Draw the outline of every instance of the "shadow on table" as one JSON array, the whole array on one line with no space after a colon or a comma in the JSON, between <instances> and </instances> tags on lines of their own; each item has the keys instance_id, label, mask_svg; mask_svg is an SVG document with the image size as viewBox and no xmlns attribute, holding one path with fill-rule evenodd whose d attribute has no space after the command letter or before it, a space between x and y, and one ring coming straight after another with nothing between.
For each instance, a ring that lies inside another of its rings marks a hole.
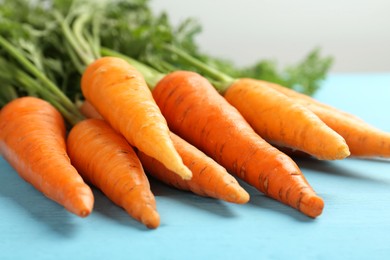
<instances>
[{"instance_id":1,"label":"shadow on table","mask_svg":"<svg viewBox=\"0 0 390 260\"><path fill-rule=\"evenodd\" d=\"M223 202L215 199L202 197L196 195L188 192L177 190L151 178L150 182L152 191L156 197L157 203L157 211L159 207L158 202L159 197L171 200L179 204L199 210L205 211L211 214L216 214L223 217L235 217L234 212ZM112 202L100 191L95 188L93 190L95 197L95 201L94 214L98 214L108 220L113 221L126 227L134 228L142 231L149 230L141 223L132 218L126 211Z\"/></svg>"},{"instance_id":2,"label":"shadow on table","mask_svg":"<svg viewBox=\"0 0 390 260\"><path fill-rule=\"evenodd\" d=\"M390 167L389 161L381 160L362 159L352 158L345 159L344 161L321 161L313 159L306 158L304 159L295 159L296 162L302 170L309 170L314 172L310 174L320 174L327 175L335 177L347 178L380 184L390 185L390 181L387 177L385 180L383 175L376 174L372 174L368 171L373 171L374 168L376 172L381 171L380 169ZM372 165L367 165L368 162ZM390 176L390 170L389 173Z\"/></svg>"},{"instance_id":3,"label":"shadow on table","mask_svg":"<svg viewBox=\"0 0 390 260\"><path fill-rule=\"evenodd\" d=\"M221 200L216 199L207 197L203 197L195 194L191 192L179 190L175 188L170 187L154 179L151 179L151 188L155 196L159 196L170 199L185 206L191 207L194 209L200 210L223 217L228 218L235 217L236 215L232 209L232 208L227 205L228 203Z\"/></svg>"},{"instance_id":4,"label":"shadow on table","mask_svg":"<svg viewBox=\"0 0 390 260\"><path fill-rule=\"evenodd\" d=\"M65 210L63 207L46 197L32 186L26 182L6 163L5 163L2 158L0 162L2 170L2 180L0 183L0 196L7 198L20 206L24 210L25 210L36 224L44 227L63 237L71 237L74 233L75 230L72 221L73 215Z\"/></svg>"},{"instance_id":5,"label":"shadow on table","mask_svg":"<svg viewBox=\"0 0 390 260\"><path fill-rule=\"evenodd\" d=\"M106 221L113 221L117 224L127 227L145 231L149 229L141 223L136 220L127 213L124 209L120 207L115 204L99 190L93 187L93 191L95 199L94 210L93 214L98 214L102 217L106 219Z\"/></svg>"},{"instance_id":6,"label":"shadow on table","mask_svg":"<svg viewBox=\"0 0 390 260\"><path fill-rule=\"evenodd\" d=\"M244 206L249 207L257 208L260 215L264 211L268 211L274 213L285 216L294 220L301 222L311 222L315 221L315 219L307 216L295 209L276 200L272 198L268 197L253 187L247 184L240 181L241 186L248 191L251 197L250 201Z\"/></svg>"},{"instance_id":7,"label":"shadow on table","mask_svg":"<svg viewBox=\"0 0 390 260\"><path fill-rule=\"evenodd\" d=\"M315 219L306 216L298 211L273 199L267 197L259 191L247 184L239 180L241 186L250 193L251 199L247 204L241 205L230 204L216 199L203 197L187 192L177 190L169 187L156 181L152 182L152 189L156 196L162 196L166 198L170 198L176 202L193 208L201 210L227 218L233 218L239 215L235 212L240 210L240 207L252 207L259 210L259 215L263 211L271 211L294 219L303 222L311 222Z\"/></svg>"}]
</instances>

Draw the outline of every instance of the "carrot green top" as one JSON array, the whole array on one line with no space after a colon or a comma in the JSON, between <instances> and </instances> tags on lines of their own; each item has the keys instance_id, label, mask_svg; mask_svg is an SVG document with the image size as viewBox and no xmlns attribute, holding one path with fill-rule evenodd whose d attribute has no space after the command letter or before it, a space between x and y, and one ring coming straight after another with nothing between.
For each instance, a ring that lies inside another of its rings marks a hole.
<instances>
[{"instance_id":1,"label":"carrot green top","mask_svg":"<svg viewBox=\"0 0 390 260\"><path fill-rule=\"evenodd\" d=\"M17 83L19 87L22 87L25 91L31 95L39 95L49 102L61 112L69 123L74 124L83 119L84 118L73 103L59 88L54 82L49 79L47 75L29 60L21 50L14 46L7 40L4 37L0 36L0 46L21 65L19 66L6 65L12 67L15 77L18 81Z\"/></svg>"},{"instance_id":2,"label":"carrot green top","mask_svg":"<svg viewBox=\"0 0 390 260\"><path fill-rule=\"evenodd\" d=\"M203 71L208 79L213 85L219 93L224 93L232 83L237 80L211 67L191 56L185 52L177 48L172 45L165 45L164 48L176 55L190 64L195 66ZM104 56L110 56L119 57L125 60L135 67L142 73L149 87L149 88L153 89L156 85L165 75L151 67L132 58L126 55L120 53L108 48L102 47L101 50L101 54Z\"/></svg>"}]
</instances>

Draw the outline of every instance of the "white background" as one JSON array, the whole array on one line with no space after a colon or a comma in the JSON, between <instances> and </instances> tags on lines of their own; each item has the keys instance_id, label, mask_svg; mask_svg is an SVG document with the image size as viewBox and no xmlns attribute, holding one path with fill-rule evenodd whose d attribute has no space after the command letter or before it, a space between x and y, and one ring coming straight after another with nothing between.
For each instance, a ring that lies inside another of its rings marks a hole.
<instances>
[{"instance_id":1,"label":"white background","mask_svg":"<svg viewBox=\"0 0 390 260\"><path fill-rule=\"evenodd\" d=\"M329 0L325 1L293 0L242 0L238 1L228 0L151 0L150 4L155 12L167 11L173 23L177 23L188 17L195 17L201 24L204 31L196 38L202 50L213 55L230 59L239 65L248 65L259 59L267 58L274 59L282 66L295 63L316 47L321 47L323 55L332 55L335 59L332 68L332 72L390 72L390 0Z\"/></svg>"}]
</instances>

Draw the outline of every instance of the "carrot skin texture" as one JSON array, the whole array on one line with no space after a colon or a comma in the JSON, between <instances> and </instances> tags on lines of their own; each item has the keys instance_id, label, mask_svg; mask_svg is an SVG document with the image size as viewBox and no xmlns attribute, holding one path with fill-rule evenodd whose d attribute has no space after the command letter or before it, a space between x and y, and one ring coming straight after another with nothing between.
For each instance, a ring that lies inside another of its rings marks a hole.
<instances>
[{"instance_id":1,"label":"carrot skin texture","mask_svg":"<svg viewBox=\"0 0 390 260\"><path fill-rule=\"evenodd\" d=\"M321 120L345 139L350 151L352 157L359 157L374 158L379 157L386 158L390 158L390 133L381 130L365 122L356 116L333 107L318 101L306 95L297 92L274 83L262 81L262 83L290 97L296 102L305 106L318 116Z\"/></svg>"},{"instance_id":2,"label":"carrot skin texture","mask_svg":"<svg viewBox=\"0 0 390 260\"><path fill-rule=\"evenodd\" d=\"M314 107L312 110L326 123L337 132L344 137L351 151L351 156L356 157L375 158L379 157L386 158L390 158L390 133L382 131L360 120L358 120L353 117L348 117L342 114L337 114L321 107Z\"/></svg>"},{"instance_id":3,"label":"carrot skin texture","mask_svg":"<svg viewBox=\"0 0 390 260\"><path fill-rule=\"evenodd\" d=\"M127 62L122 59L113 57L103 57L90 64L82 75L81 85L82 91L86 99L95 107L98 112L114 129L122 134L132 146L134 146L148 155L162 162L165 166L185 179L191 179L191 171L184 165L171 140L169 134L169 130L166 121L158 107L153 99L152 95L142 75L133 67Z\"/></svg>"},{"instance_id":4,"label":"carrot skin texture","mask_svg":"<svg viewBox=\"0 0 390 260\"><path fill-rule=\"evenodd\" d=\"M310 110L300 104L298 104L285 95L273 89L268 87L254 79L244 78L236 81L228 88L224 95L227 101L237 109L260 136L271 143L302 151L309 154L318 159L327 160L332 160L343 159L350 155L349 149L344 139L329 127L322 121Z\"/></svg>"},{"instance_id":5,"label":"carrot skin texture","mask_svg":"<svg viewBox=\"0 0 390 260\"><path fill-rule=\"evenodd\" d=\"M141 162L148 174L171 186L184 190L190 191L201 196L205 196L223 200L233 203L243 204L249 201L249 195L239 184L236 179L232 176L221 166L202 152L175 134L171 132L171 138L185 165L190 169L193 174L192 180L184 180L168 169L155 159L145 154L138 150L137 154ZM85 117L103 119L100 115L88 101L85 101L80 107Z\"/></svg>"},{"instance_id":6,"label":"carrot skin texture","mask_svg":"<svg viewBox=\"0 0 390 260\"><path fill-rule=\"evenodd\" d=\"M257 80L257 81L266 86L284 94L289 97L294 99L294 101L299 103L307 107L313 105L321 107L339 113L341 113L349 117L353 117L358 120L360 120L359 118L353 115L337 109L324 103L320 102L309 96L302 93L300 93L292 89L287 88L278 84L266 81L261 80Z\"/></svg>"},{"instance_id":7,"label":"carrot skin texture","mask_svg":"<svg viewBox=\"0 0 390 260\"><path fill-rule=\"evenodd\" d=\"M37 190L41 191L44 195L62 205L69 211L81 217L85 217L89 215L93 208L94 200L93 194L90 188L83 180L75 168L71 165L70 160L66 152L65 129L65 125L64 120L59 112L51 105L45 101L34 97L23 97L14 100L5 106L0 113L0 151L3 156L24 180L32 184Z\"/></svg>"},{"instance_id":8,"label":"carrot skin texture","mask_svg":"<svg viewBox=\"0 0 390 260\"><path fill-rule=\"evenodd\" d=\"M230 105L211 85L206 79L195 73L183 71L176 71L163 78L157 85L153 91L153 95L171 129L180 136L207 154L231 172L259 190L269 196L299 210L310 217L320 216L324 206L323 200L317 196L304 177L296 164L290 158L273 147L256 134L235 108Z\"/></svg>"},{"instance_id":9,"label":"carrot skin texture","mask_svg":"<svg viewBox=\"0 0 390 260\"><path fill-rule=\"evenodd\" d=\"M192 172L193 176L191 180L183 180L178 176L170 171L155 159L150 157L139 151L138 152L138 156L140 159L147 172L147 173L169 185L173 186L179 189L190 191L198 195L210 197L227 201L232 203L243 204L249 202L249 195L239 184L235 178L231 175L221 166L202 152L175 134L171 133L171 137L177 150L183 159L184 162Z\"/></svg>"},{"instance_id":10,"label":"carrot skin texture","mask_svg":"<svg viewBox=\"0 0 390 260\"><path fill-rule=\"evenodd\" d=\"M124 208L128 214L149 228L157 228L160 222L160 218L156 208L156 202L154 196L151 192L149 182L143 170L142 166L133 149L127 142L123 136L113 130L105 121L98 119L87 119L75 125L70 132L67 140L68 152L73 164L79 171L86 181L97 187L109 198L116 204Z\"/></svg>"}]
</instances>

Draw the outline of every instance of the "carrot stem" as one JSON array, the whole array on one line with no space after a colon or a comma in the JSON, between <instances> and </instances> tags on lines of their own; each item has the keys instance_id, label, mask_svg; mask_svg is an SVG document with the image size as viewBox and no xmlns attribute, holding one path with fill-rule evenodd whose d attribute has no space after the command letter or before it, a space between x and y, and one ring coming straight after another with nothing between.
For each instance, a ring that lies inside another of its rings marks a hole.
<instances>
[{"instance_id":1,"label":"carrot stem","mask_svg":"<svg viewBox=\"0 0 390 260\"><path fill-rule=\"evenodd\" d=\"M104 56L111 56L121 58L125 60L132 65L139 71L142 73L150 89L153 90L154 88L161 79L167 75L155 69L128 56L111 49L105 47L101 47L101 54ZM209 79L217 90L224 91L228 88L229 84L231 84L234 80L225 74L225 81L221 82L217 80ZM159 61L160 65L165 63L163 60ZM190 59L191 58L196 62L196 60L188 55ZM186 55L183 51L183 55ZM171 70L170 68L166 70Z\"/></svg>"},{"instance_id":2,"label":"carrot stem","mask_svg":"<svg viewBox=\"0 0 390 260\"><path fill-rule=\"evenodd\" d=\"M32 91L39 92L41 96L55 107L68 121L72 124L76 123L80 121L80 118L77 118L76 115L72 114L72 112L67 110L64 106L59 98L50 91L44 87L43 87L36 81L27 74L21 70L17 70L16 72L16 76L20 82L22 84L23 84L25 89L31 89ZM29 96L35 96L30 93L29 92Z\"/></svg>"},{"instance_id":3,"label":"carrot stem","mask_svg":"<svg viewBox=\"0 0 390 260\"><path fill-rule=\"evenodd\" d=\"M1 86L0 97L0 106L3 106L12 100L17 98L18 96L18 95L15 89L12 85L8 84Z\"/></svg>"},{"instance_id":4,"label":"carrot stem","mask_svg":"<svg viewBox=\"0 0 390 260\"><path fill-rule=\"evenodd\" d=\"M80 48L85 52L88 57L94 57L93 60L97 59L96 58L90 47L90 45L87 40L86 41L83 34L83 30L86 23L90 19L89 15L84 13L80 15L74 20L73 27L72 27L76 41L78 42Z\"/></svg>"},{"instance_id":5,"label":"carrot stem","mask_svg":"<svg viewBox=\"0 0 390 260\"><path fill-rule=\"evenodd\" d=\"M73 114L72 118L67 118L67 120L71 120L73 124L83 119L83 117L80 113L77 108L61 90L43 73L35 66L24 56L20 52L20 51L4 38L0 35L0 45L14 58L30 73L38 79L45 87L39 87L38 91L42 94L44 91L48 91L52 92L52 96L56 96L63 106L65 108L72 114Z\"/></svg>"},{"instance_id":6,"label":"carrot stem","mask_svg":"<svg viewBox=\"0 0 390 260\"><path fill-rule=\"evenodd\" d=\"M65 20L60 13L56 12L55 11L54 15L61 27L64 36L71 46L71 51L75 52L83 64L86 66L94 61L95 59L91 54L85 53L89 51L86 51L80 48L80 43L72 30L69 25Z\"/></svg>"},{"instance_id":7,"label":"carrot stem","mask_svg":"<svg viewBox=\"0 0 390 260\"><path fill-rule=\"evenodd\" d=\"M71 46L68 42L64 42L66 43L64 45L66 50L69 55L71 61L74 66L79 73L82 74L85 69L85 65L83 63L79 58L75 52L73 50Z\"/></svg>"},{"instance_id":8,"label":"carrot stem","mask_svg":"<svg viewBox=\"0 0 390 260\"><path fill-rule=\"evenodd\" d=\"M199 69L204 73L209 76L218 81L220 81L220 84L216 85L217 91L221 93L224 93L235 80L231 77L207 65L201 61L191 56L185 52L175 46L166 44L165 46L164 44L164 49L176 55L184 61L194 66Z\"/></svg>"},{"instance_id":9,"label":"carrot stem","mask_svg":"<svg viewBox=\"0 0 390 260\"><path fill-rule=\"evenodd\" d=\"M101 57L100 50L101 45L100 42L100 25L101 17L98 15L100 14L95 14L92 18L92 35L86 34L89 38L88 38L94 57Z\"/></svg>"}]
</instances>

